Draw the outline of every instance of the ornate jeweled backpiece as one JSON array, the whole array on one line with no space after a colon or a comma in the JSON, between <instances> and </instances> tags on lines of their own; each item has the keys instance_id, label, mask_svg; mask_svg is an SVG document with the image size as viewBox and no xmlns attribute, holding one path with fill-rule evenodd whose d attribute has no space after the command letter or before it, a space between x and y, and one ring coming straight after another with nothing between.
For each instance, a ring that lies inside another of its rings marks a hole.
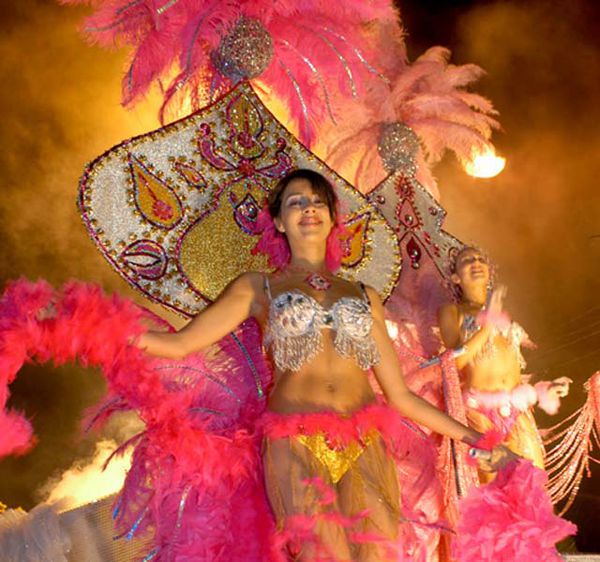
<instances>
[{"instance_id":1,"label":"ornate jeweled backpiece","mask_svg":"<svg viewBox=\"0 0 600 562\"><path fill-rule=\"evenodd\" d=\"M352 236L347 242L348 251L342 265L341 274L373 285L384 298L390 295L399 278L401 261L398 239L390 225L369 201L296 140L271 114L247 83L242 83L212 105L186 118L155 131L124 142L111 149L88 166L81 181L80 206L83 218L90 234L112 266L132 285L153 300L186 316L193 315L214 299L232 279L244 271L268 269L265 258L250 253L257 240L256 217L269 191L281 177L294 168L310 168L319 171L334 183Z\"/></svg>"}]
</instances>

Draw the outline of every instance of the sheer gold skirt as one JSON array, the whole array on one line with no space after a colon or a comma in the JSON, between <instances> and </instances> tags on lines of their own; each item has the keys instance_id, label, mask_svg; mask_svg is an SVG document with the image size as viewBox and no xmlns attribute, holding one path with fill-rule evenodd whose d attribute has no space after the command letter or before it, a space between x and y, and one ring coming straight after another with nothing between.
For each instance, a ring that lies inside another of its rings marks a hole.
<instances>
[{"instance_id":1,"label":"sheer gold skirt","mask_svg":"<svg viewBox=\"0 0 600 562\"><path fill-rule=\"evenodd\" d=\"M390 560L385 544L397 538L400 517L399 488L395 465L380 435L374 429L359 441L352 441L342 446L331 446L325 433L302 435L274 439L266 438L263 452L266 488L279 530L285 530L293 516L308 516L314 523L314 530L318 544L291 544L289 549L295 560L307 561L314 558L318 549L333 560L370 562ZM330 501L323 501L322 486L315 486L315 480L334 493ZM382 540L356 541L356 533L377 537ZM330 517L332 513L342 517Z\"/></svg>"}]
</instances>

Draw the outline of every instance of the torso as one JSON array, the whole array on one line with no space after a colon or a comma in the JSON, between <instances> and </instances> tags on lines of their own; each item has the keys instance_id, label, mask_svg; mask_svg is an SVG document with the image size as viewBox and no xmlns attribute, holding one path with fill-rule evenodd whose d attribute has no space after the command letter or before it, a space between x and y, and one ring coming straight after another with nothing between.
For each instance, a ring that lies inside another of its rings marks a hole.
<instances>
[{"instance_id":1,"label":"torso","mask_svg":"<svg viewBox=\"0 0 600 562\"><path fill-rule=\"evenodd\" d=\"M289 324L290 331L283 330L290 336L317 330L321 345L319 352L306 354L305 350L300 349L293 368L275 368L275 384L269 399L268 408L279 413L326 411L351 412L364 406L374 400L374 395L365 373L354 356L344 357L335 341L339 329L349 328L354 335L361 335L366 328L364 312L370 319L370 306L364 294L357 285L336 277L330 278L331 286L327 290L317 291L304 281L306 273L273 275L268 278L270 296L265 292L264 310L261 319L266 341L277 345L269 331L274 327L269 325L269 312L277 317L278 322ZM362 328L348 324L356 321L356 313L363 322ZM301 317L290 316L289 306L294 306ZM337 331L334 326L325 325L339 323ZM301 337L297 343L307 343Z\"/></svg>"},{"instance_id":2,"label":"torso","mask_svg":"<svg viewBox=\"0 0 600 562\"><path fill-rule=\"evenodd\" d=\"M521 363L522 359L519 348L521 327L514 323L507 332L495 334L477 355L463 370L466 389L473 389L492 392L500 390L510 390L521 383ZM473 315L459 306L459 320L461 328L461 344L470 338L473 333Z\"/></svg>"}]
</instances>

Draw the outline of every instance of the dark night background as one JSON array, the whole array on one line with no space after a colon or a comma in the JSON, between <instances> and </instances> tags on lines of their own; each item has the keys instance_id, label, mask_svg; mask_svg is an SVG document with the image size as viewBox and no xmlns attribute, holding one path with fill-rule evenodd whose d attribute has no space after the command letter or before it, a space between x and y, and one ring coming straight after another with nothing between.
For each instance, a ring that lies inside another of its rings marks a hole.
<instances>
[{"instance_id":1,"label":"dark night background","mask_svg":"<svg viewBox=\"0 0 600 562\"><path fill-rule=\"evenodd\" d=\"M528 355L531 371L546 377L569 376L576 381L558 419L578 408L586 398L581 385L600 365L600 197L597 184L600 173L600 50L600 9L594 0L476 1L408 1L399 3L412 59L434 44L451 47L455 63L477 62L489 73L475 89L494 100L504 129L493 138L500 154L507 158L507 169L495 179L477 180L466 176L452 158L445 159L437 169L442 201L448 212L445 228L461 239L483 246L498 264L500 278L509 286L508 307L540 347ZM71 278L95 281L107 289L134 296L89 242L75 207L77 181L85 164L115 143L158 126L152 100L128 113L118 104L124 52L108 52L86 45L76 29L86 9L61 7L51 0L0 0L0 104L3 110L0 132L0 281L22 276L32 279L42 277L57 285ZM0 500L12 507L30 508L41 499L39 488L50 478L93 451L93 439L78 438L81 410L97 401L104 390L100 375L75 367L58 369L26 367L12 387L11 405L25 410L32 419L41 442L30 455L0 463ZM578 500L567 516L581 527L576 542L579 550L600 552L600 500L597 467L593 467L593 478L584 481ZM557 421L539 415L540 425L546 426Z\"/></svg>"}]
</instances>

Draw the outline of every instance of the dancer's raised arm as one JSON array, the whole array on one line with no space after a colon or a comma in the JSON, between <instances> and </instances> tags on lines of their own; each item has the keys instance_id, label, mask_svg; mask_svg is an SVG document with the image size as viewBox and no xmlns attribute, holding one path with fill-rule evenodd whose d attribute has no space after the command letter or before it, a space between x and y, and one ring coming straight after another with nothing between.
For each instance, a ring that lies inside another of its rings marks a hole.
<instances>
[{"instance_id":1,"label":"dancer's raised arm","mask_svg":"<svg viewBox=\"0 0 600 562\"><path fill-rule=\"evenodd\" d=\"M172 333L149 331L141 336L137 343L138 347L153 355L169 358L178 359L197 351L214 343L236 328L239 324L252 315L257 315L259 306L257 302L262 294L262 275L252 272L241 275L229 284L216 301L201 312L179 331Z\"/></svg>"},{"instance_id":2,"label":"dancer's raised arm","mask_svg":"<svg viewBox=\"0 0 600 562\"><path fill-rule=\"evenodd\" d=\"M484 322L475 333L463 341L461 330L461 313L456 303L447 303L441 307L438 313L438 321L442 340L447 349L462 347L465 349L455 358L457 368L461 370L475 358L494 335L495 325L491 322ZM500 317L503 312L503 302L506 292L505 286L500 286L492 292L488 309L490 318Z\"/></svg>"}]
</instances>

